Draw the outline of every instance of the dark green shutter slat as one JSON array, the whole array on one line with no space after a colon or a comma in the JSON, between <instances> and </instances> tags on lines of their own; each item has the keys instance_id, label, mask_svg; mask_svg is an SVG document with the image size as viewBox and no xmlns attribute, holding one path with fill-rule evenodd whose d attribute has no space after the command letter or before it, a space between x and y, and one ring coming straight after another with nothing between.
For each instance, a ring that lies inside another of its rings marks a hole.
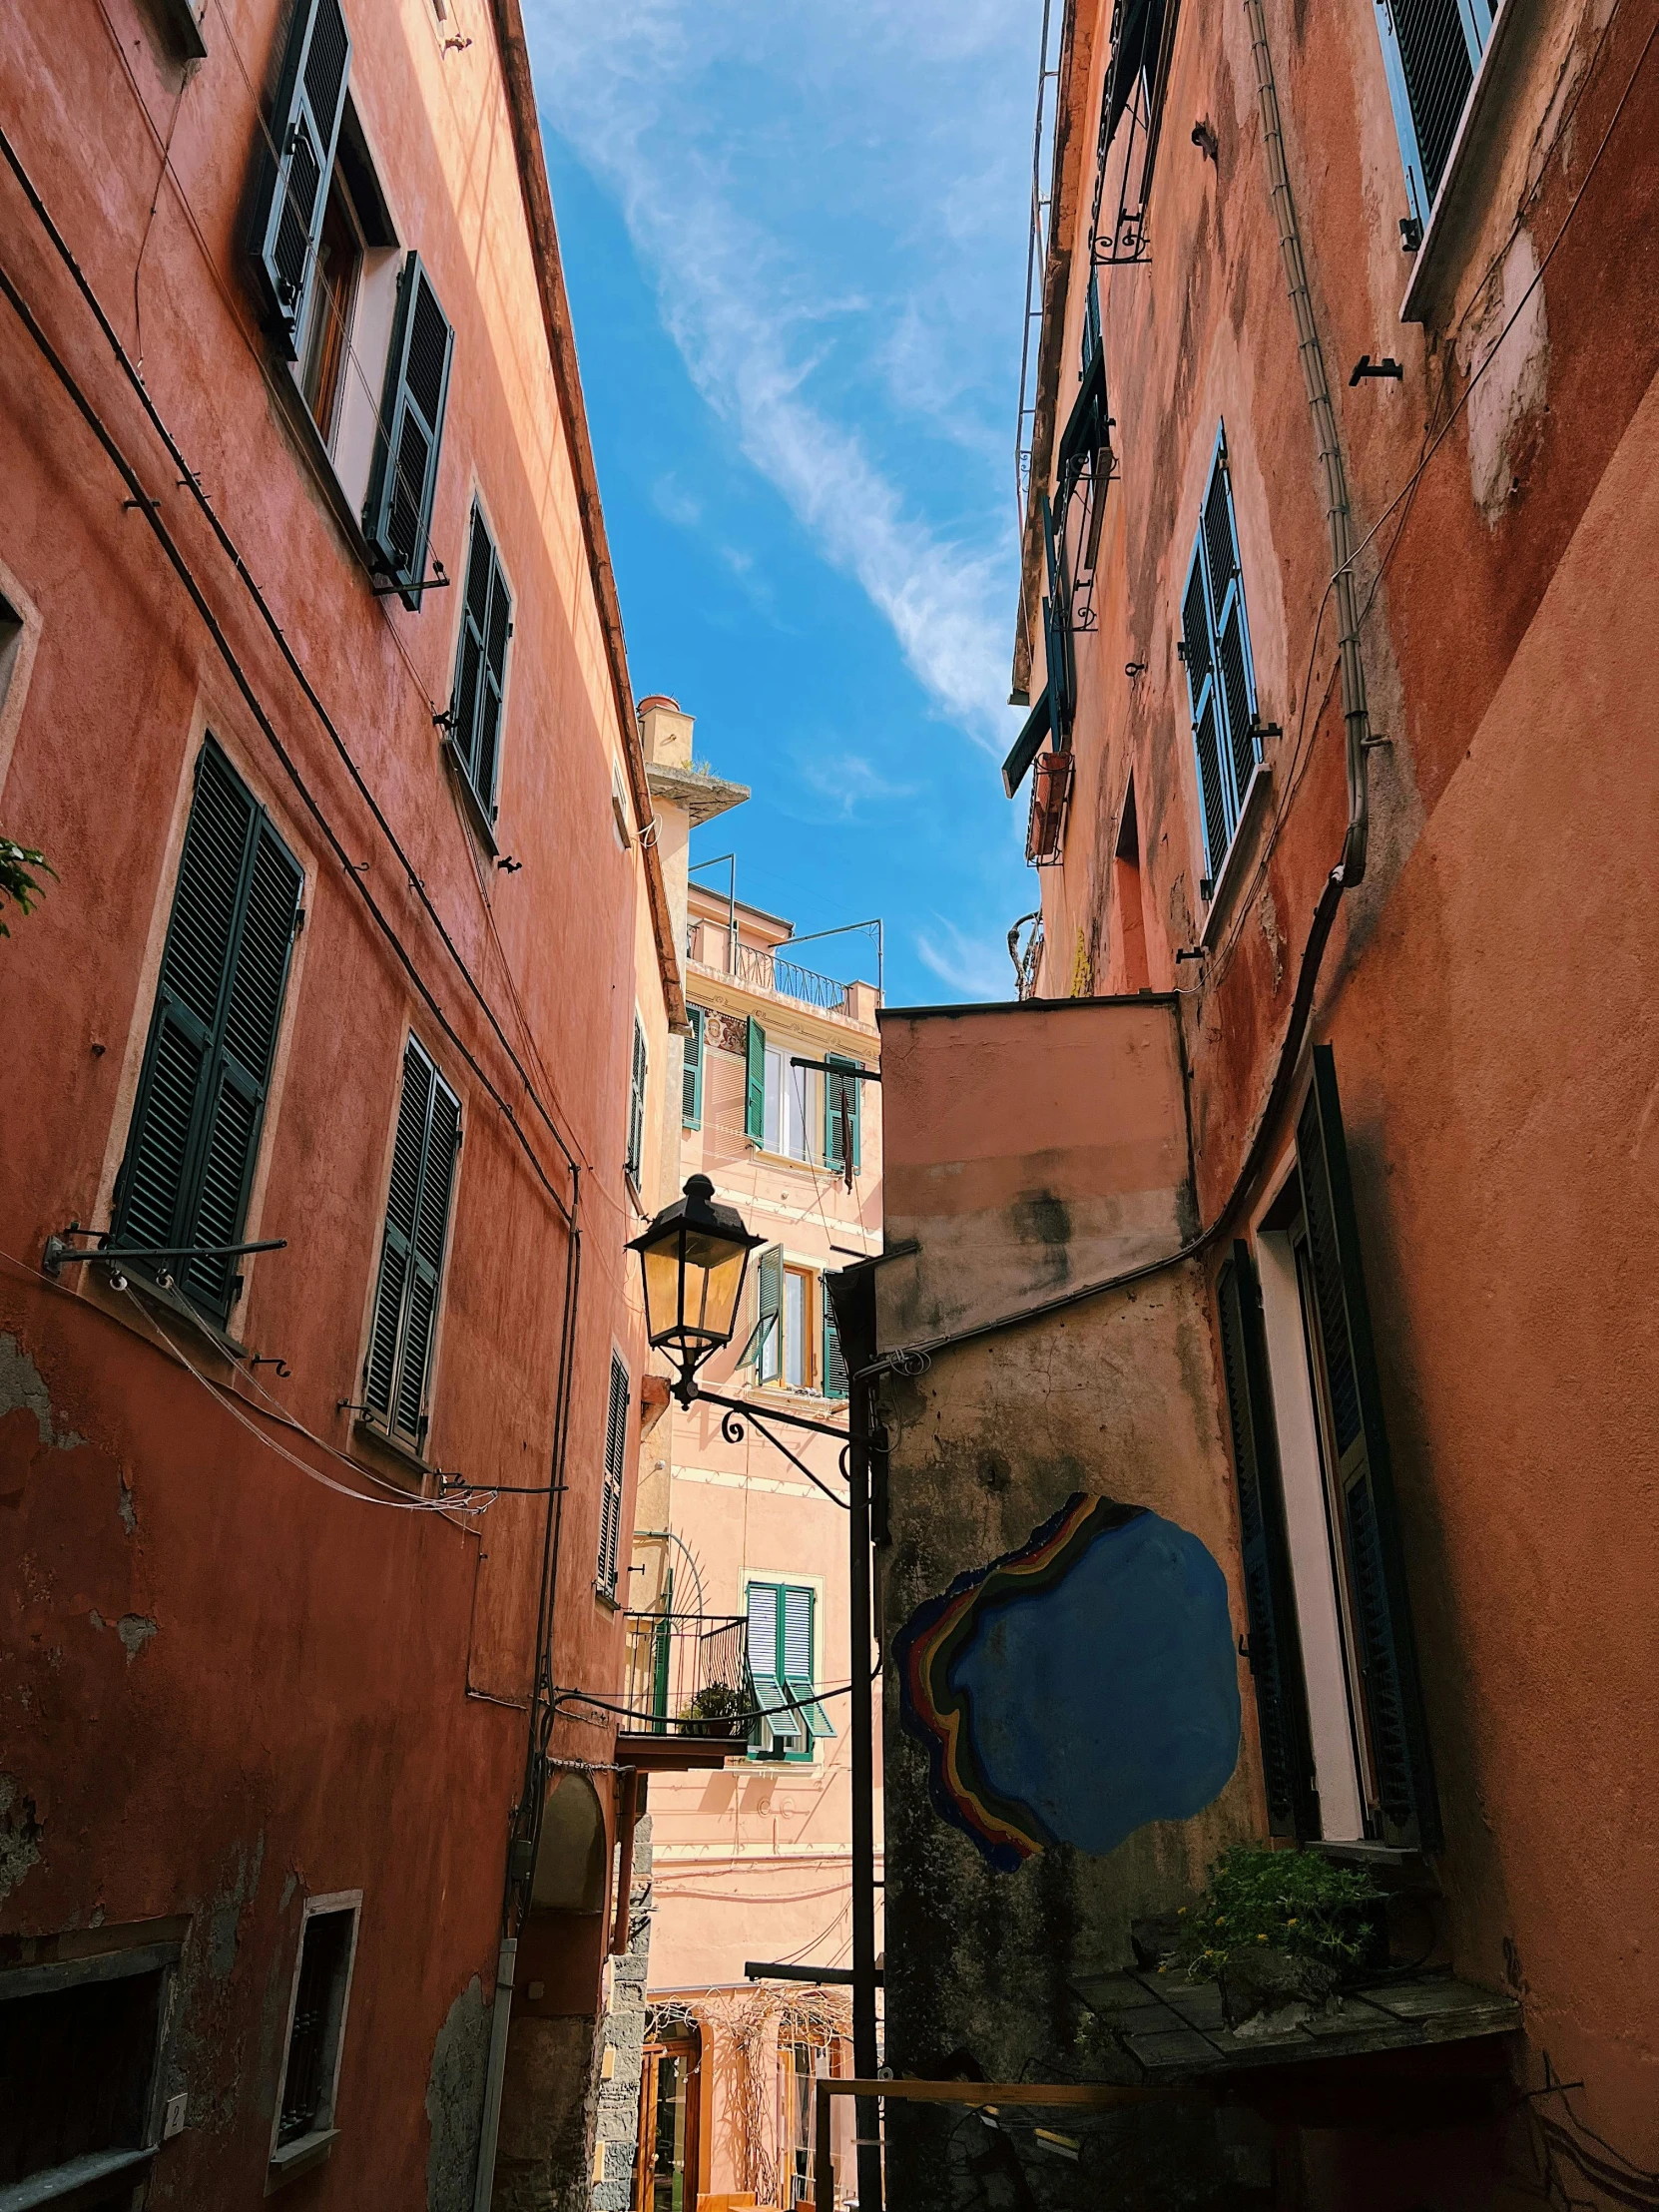
<instances>
[{"instance_id":1,"label":"dark green shutter slat","mask_svg":"<svg viewBox=\"0 0 1659 2212\"><path fill-rule=\"evenodd\" d=\"M311 287L348 79L351 43L338 0L299 0L292 22L255 208L254 259L261 277L268 323L287 359L296 358L299 333Z\"/></svg>"},{"instance_id":2,"label":"dark green shutter slat","mask_svg":"<svg viewBox=\"0 0 1659 2212\"><path fill-rule=\"evenodd\" d=\"M626 1159L627 1172L637 1181L642 1171L647 1087L647 1050L642 1026L636 1014L633 1035Z\"/></svg>"},{"instance_id":3,"label":"dark green shutter slat","mask_svg":"<svg viewBox=\"0 0 1659 2212\"><path fill-rule=\"evenodd\" d=\"M421 1183L421 1170L435 1069L410 1038L404 1056L378 1284L365 1381L365 1403L378 1415L389 1418L396 1380L398 1346L403 1333Z\"/></svg>"},{"instance_id":4,"label":"dark green shutter slat","mask_svg":"<svg viewBox=\"0 0 1659 2212\"><path fill-rule=\"evenodd\" d=\"M400 1356L394 1411L395 1425L407 1436L418 1441L425 1433L427 1396L459 1127L459 1108L452 1092L434 1075L418 1205L415 1220L407 1321Z\"/></svg>"},{"instance_id":5,"label":"dark green shutter slat","mask_svg":"<svg viewBox=\"0 0 1659 2212\"><path fill-rule=\"evenodd\" d=\"M211 740L201 753L164 952L152 1029L119 1186L117 1241L137 1248L236 1244L242 1237L290 959L303 872ZM223 1320L229 1313L239 1269L235 1259L183 1261L172 1269L186 1295Z\"/></svg>"},{"instance_id":6,"label":"dark green shutter slat","mask_svg":"<svg viewBox=\"0 0 1659 2212\"><path fill-rule=\"evenodd\" d=\"M765 1068L766 1039L762 1025L752 1016L748 1020L746 1056L746 1084L745 1129L747 1138L758 1145L764 1144L766 1099Z\"/></svg>"},{"instance_id":7,"label":"dark green shutter slat","mask_svg":"<svg viewBox=\"0 0 1659 2212\"><path fill-rule=\"evenodd\" d=\"M493 569L489 616L486 632L483 693L480 701L476 788L479 798L493 816L497 776L500 729L503 711L507 649L511 631L511 598L497 558Z\"/></svg>"},{"instance_id":8,"label":"dark green shutter slat","mask_svg":"<svg viewBox=\"0 0 1659 2212\"><path fill-rule=\"evenodd\" d=\"M477 502L473 504L462 622L450 716L450 736L457 757L481 805L494 819L507 649L512 629L512 602L489 531Z\"/></svg>"},{"instance_id":9,"label":"dark green shutter slat","mask_svg":"<svg viewBox=\"0 0 1659 2212\"><path fill-rule=\"evenodd\" d=\"M757 1273L758 1295L758 1372L762 1379L782 1372L783 1254L781 1246L772 1246L762 1253Z\"/></svg>"},{"instance_id":10,"label":"dark green shutter slat","mask_svg":"<svg viewBox=\"0 0 1659 2212\"><path fill-rule=\"evenodd\" d=\"M364 525L365 536L380 568L399 586L407 606L418 605L416 586L423 582L454 337L418 253L410 254L402 270Z\"/></svg>"},{"instance_id":11,"label":"dark green shutter slat","mask_svg":"<svg viewBox=\"0 0 1659 2212\"><path fill-rule=\"evenodd\" d=\"M424 1439L431 1367L460 1129L460 1104L413 1036L406 1043L378 1279L364 1378L364 1405L401 1439L418 1447Z\"/></svg>"},{"instance_id":12,"label":"dark green shutter slat","mask_svg":"<svg viewBox=\"0 0 1659 2212\"><path fill-rule=\"evenodd\" d=\"M1055 712L1051 687L1045 683L1002 767L1002 778L1005 795L1011 800L1038 753L1055 742Z\"/></svg>"},{"instance_id":13,"label":"dark green shutter slat","mask_svg":"<svg viewBox=\"0 0 1659 2212\"><path fill-rule=\"evenodd\" d=\"M848 1394L847 1372L839 1341L838 1332L827 1294L824 1299L824 1392L829 1397L845 1398Z\"/></svg>"},{"instance_id":14,"label":"dark green shutter slat","mask_svg":"<svg viewBox=\"0 0 1659 2212\"><path fill-rule=\"evenodd\" d=\"M825 1078L825 1159L827 1164L838 1167L844 1165L841 1147L841 1101L846 1104L853 1172L857 1173L860 1163L860 1095L863 1087L860 1081L849 1081L830 1071ZM827 1056L831 1070L838 1068L854 1069L862 1064L856 1061L831 1054Z\"/></svg>"},{"instance_id":15,"label":"dark green shutter slat","mask_svg":"<svg viewBox=\"0 0 1659 2212\"><path fill-rule=\"evenodd\" d=\"M627 1369L617 1355L612 1353L604 1449L604 1467L596 1573L597 1586L608 1596L615 1597L619 1576L620 1532L627 1440L627 1416L631 1393Z\"/></svg>"},{"instance_id":16,"label":"dark green shutter slat","mask_svg":"<svg viewBox=\"0 0 1659 2212\"><path fill-rule=\"evenodd\" d=\"M1320 1044L1313 1053L1314 1081L1298 1125L1297 1146L1320 1340L1327 1380L1352 1577L1370 1734L1378 1782L1383 1843L1427 1850L1439 1848L1439 1815L1423 1710L1391 1471L1332 1049Z\"/></svg>"},{"instance_id":17,"label":"dark green shutter slat","mask_svg":"<svg viewBox=\"0 0 1659 2212\"><path fill-rule=\"evenodd\" d=\"M689 1007L690 1033L684 1041L683 1072L683 1125L691 1130L701 1128L702 1119L704 1030L705 1020L703 1008Z\"/></svg>"},{"instance_id":18,"label":"dark green shutter slat","mask_svg":"<svg viewBox=\"0 0 1659 2212\"><path fill-rule=\"evenodd\" d=\"M1237 1242L1217 1284L1223 1366L1240 1516L1242 1567L1249 1624L1249 1661L1255 1688L1271 1834L1308 1839L1321 1835L1319 1804L1315 1789L1306 1689L1268 1369L1254 1271L1247 1246Z\"/></svg>"}]
</instances>

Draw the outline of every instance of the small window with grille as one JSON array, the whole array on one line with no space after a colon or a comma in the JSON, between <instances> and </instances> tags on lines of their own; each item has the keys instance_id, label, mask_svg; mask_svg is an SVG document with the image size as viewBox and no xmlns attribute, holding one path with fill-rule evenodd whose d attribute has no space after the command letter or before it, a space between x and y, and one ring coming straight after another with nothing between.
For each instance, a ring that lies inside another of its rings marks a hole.
<instances>
[{"instance_id":1,"label":"small window with grille","mask_svg":"<svg viewBox=\"0 0 1659 2212\"><path fill-rule=\"evenodd\" d=\"M1185 665L1197 766L1205 862L1204 896L1208 901L1238 830L1251 784L1261 760L1255 681L1225 428L1218 435L1188 571L1182 606L1181 653Z\"/></svg>"},{"instance_id":2,"label":"small window with grille","mask_svg":"<svg viewBox=\"0 0 1659 2212\"><path fill-rule=\"evenodd\" d=\"M308 1899L304 1907L290 2005L271 2164L280 2172L290 2172L326 2155L335 2134L339 2074L345 2034L347 2003L357 1937L362 1893L350 1892Z\"/></svg>"}]
</instances>

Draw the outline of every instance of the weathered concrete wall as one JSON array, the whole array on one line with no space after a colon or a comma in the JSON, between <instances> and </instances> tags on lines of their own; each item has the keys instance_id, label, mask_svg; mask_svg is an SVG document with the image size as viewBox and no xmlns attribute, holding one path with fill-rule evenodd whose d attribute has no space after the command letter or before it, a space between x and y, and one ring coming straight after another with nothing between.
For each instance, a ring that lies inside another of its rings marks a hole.
<instances>
[{"instance_id":1,"label":"weathered concrete wall","mask_svg":"<svg viewBox=\"0 0 1659 2212\"><path fill-rule=\"evenodd\" d=\"M607 1977L609 1998L598 2028L599 2070L595 2119L595 2145L603 2147L602 2172L596 2158L592 2196L593 2212L628 2212L633 2196L633 2166L638 2141L642 2060L647 2013L646 1985L649 1968L653 1916L652 1818L648 1813L636 1822L627 1949L611 1956Z\"/></svg>"}]
</instances>

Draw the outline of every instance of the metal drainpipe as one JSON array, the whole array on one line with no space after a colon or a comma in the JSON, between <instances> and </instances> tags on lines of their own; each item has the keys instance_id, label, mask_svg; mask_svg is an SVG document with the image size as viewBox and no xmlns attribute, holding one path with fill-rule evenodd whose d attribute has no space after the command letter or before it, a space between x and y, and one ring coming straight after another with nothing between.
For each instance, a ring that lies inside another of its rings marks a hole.
<instances>
[{"instance_id":1,"label":"metal drainpipe","mask_svg":"<svg viewBox=\"0 0 1659 2212\"><path fill-rule=\"evenodd\" d=\"M1320 337L1314 316L1304 250L1288 172L1273 63L1268 43L1263 0L1244 0L1250 26L1274 205L1308 396L1319 439L1335 574L1333 584L1340 625L1339 648L1346 735L1349 823L1339 869L1344 890L1352 889L1363 879L1367 862L1369 804L1366 744L1370 731L1365 675L1360 650L1358 601L1351 566L1354 540L1346 472Z\"/></svg>"},{"instance_id":2,"label":"metal drainpipe","mask_svg":"<svg viewBox=\"0 0 1659 2212\"><path fill-rule=\"evenodd\" d=\"M504 1936L500 1943L492 2018L478 2161L472 2212L491 2212L491 2207L516 1956L517 1937Z\"/></svg>"}]
</instances>

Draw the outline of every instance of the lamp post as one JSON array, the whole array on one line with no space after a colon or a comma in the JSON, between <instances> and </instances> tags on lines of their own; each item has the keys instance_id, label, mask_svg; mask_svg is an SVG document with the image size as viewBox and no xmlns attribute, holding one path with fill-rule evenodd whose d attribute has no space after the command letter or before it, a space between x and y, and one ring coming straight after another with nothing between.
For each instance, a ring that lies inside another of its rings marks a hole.
<instances>
[{"instance_id":1,"label":"lamp post","mask_svg":"<svg viewBox=\"0 0 1659 2212\"><path fill-rule=\"evenodd\" d=\"M741 1413L823 1490L827 1487L765 1424L770 1421L833 1437L843 1445L841 1465L849 1486L846 1500L826 1492L849 1512L850 1770L852 1805L853 2057L857 2074L870 2078L876 2070L873 1848L873 1730L868 1691L871 1636L869 1454L878 1437L768 1407L762 1419L753 1403L703 1388L696 1380L698 1367L730 1343L736 1329L750 1253L766 1240L751 1234L735 1209L715 1203L712 1181L696 1174L684 1185L684 1197L663 1210L628 1248L640 1253L649 1344L680 1367L672 1392L686 1408L699 1399L724 1408L723 1433L735 1442L744 1432L731 1416ZM857 2108L858 2201L862 2212L881 2212L881 2177L874 2104L860 2097Z\"/></svg>"}]
</instances>

